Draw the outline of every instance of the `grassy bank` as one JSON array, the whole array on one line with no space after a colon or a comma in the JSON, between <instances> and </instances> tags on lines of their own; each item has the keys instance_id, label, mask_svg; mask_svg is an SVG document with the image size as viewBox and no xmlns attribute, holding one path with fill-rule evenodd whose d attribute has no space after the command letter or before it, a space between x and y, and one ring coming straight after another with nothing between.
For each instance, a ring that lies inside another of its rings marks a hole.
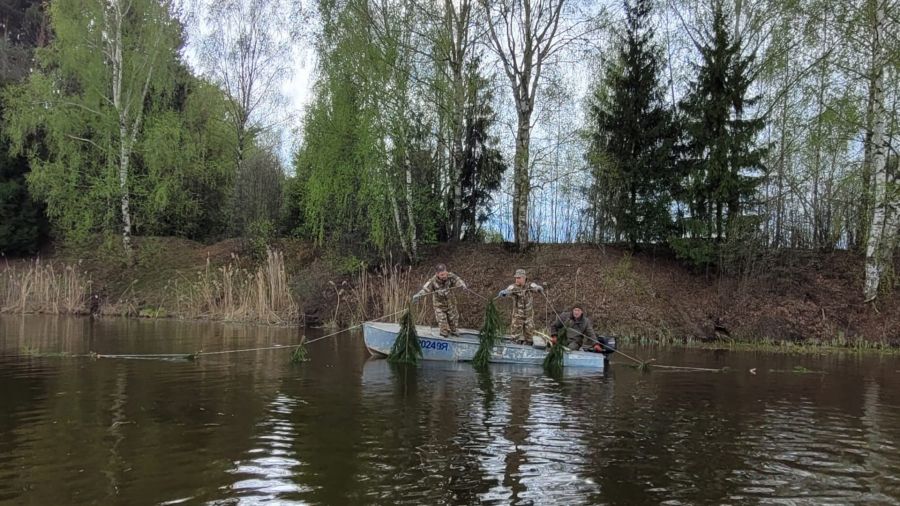
<instances>
[{"instance_id":1,"label":"grassy bank","mask_svg":"<svg viewBox=\"0 0 900 506\"><path fill-rule=\"evenodd\" d=\"M431 275L433 263L444 262L478 294L456 292L464 327L480 328L486 298L512 282L513 269L526 268L531 279L546 286L548 298L535 298L536 323L541 327L576 301L584 306L599 332L642 343L722 347L751 346L802 350L809 347L845 349L891 349L900 345L900 301L895 292L885 292L874 305L861 302L862 260L849 252L818 253L797 252L756 263L754 269L731 277L693 271L665 253L632 254L617 248L580 245L541 245L523 255L496 244L435 245L423 252L423 261L412 267L391 264L375 267L321 252L301 242L281 241L262 254L248 255L237 240L207 246L179 239L147 238L139 240L137 261L129 268L99 247L57 251L40 259L6 260L0 266L0 312L62 313L225 320L274 324L347 325L402 310L411 294ZM417 305L418 322L433 323L429 301ZM508 301L498 302L504 319L509 319Z\"/></svg>"}]
</instances>

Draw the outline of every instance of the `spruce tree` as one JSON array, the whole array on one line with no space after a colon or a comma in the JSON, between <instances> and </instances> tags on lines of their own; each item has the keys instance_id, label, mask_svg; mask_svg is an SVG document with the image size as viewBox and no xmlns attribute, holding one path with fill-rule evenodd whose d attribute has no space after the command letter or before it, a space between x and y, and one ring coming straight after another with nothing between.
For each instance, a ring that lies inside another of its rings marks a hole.
<instances>
[{"instance_id":1,"label":"spruce tree","mask_svg":"<svg viewBox=\"0 0 900 506\"><path fill-rule=\"evenodd\" d=\"M494 99L489 80L480 74L480 58L476 59L469 63L464 116L464 131L462 160L459 185L462 196L462 204L461 217L465 232L465 240L480 241L480 227L487 220L494 194L500 187L503 174L507 168L500 151L496 146L497 142L489 133L496 119L496 115L491 104Z\"/></svg>"},{"instance_id":2,"label":"spruce tree","mask_svg":"<svg viewBox=\"0 0 900 506\"><path fill-rule=\"evenodd\" d=\"M633 247L640 243L664 240L671 231L671 187L675 180L673 151L676 135L671 112L665 104L659 77L662 65L658 49L654 43L654 31L649 25L651 9L649 0L625 1L626 29L618 50L617 61L607 70L605 82L601 83L590 107L592 145L590 159L593 177L591 206L605 216L606 230L601 233L616 240L624 238Z\"/></svg>"},{"instance_id":3,"label":"spruce tree","mask_svg":"<svg viewBox=\"0 0 900 506\"><path fill-rule=\"evenodd\" d=\"M743 56L741 40L733 38L728 28L730 24L719 1L714 4L712 32L700 49L701 62L697 67L696 80L692 82L688 93L682 102L684 138L683 179L680 186L679 198L685 203L690 215L683 224L685 232L692 238L701 237L720 241L728 237L728 232L752 201L762 180L764 150L756 146L756 136L764 126L763 117L747 118L744 113L757 102L758 97L748 97L749 88L752 83L752 67L755 56Z\"/></svg>"}]
</instances>

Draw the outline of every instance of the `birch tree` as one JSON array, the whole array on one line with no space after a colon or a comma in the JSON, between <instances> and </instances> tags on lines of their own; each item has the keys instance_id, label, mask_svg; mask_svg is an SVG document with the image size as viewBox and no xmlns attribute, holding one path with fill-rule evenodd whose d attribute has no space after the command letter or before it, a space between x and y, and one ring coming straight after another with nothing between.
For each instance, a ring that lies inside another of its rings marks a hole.
<instances>
[{"instance_id":1,"label":"birch tree","mask_svg":"<svg viewBox=\"0 0 900 506\"><path fill-rule=\"evenodd\" d=\"M888 192L887 149L887 140L885 134L887 115L885 100L885 75L887 64L886 44L888 21L887 12L888 0L871 0L869 4L872 21L872 28L870 46L870 76L869 101L872 127L865 150L870 153L873 195L873 211L868 233L866 249L865 281L863 294L866 302L872 301L877 297L880 282L886 266L891 260L891 249L898 232L894 224L893 215L897 210L898 206L894 192Z\"/></svg>"},{"instance_id":2,"label":"birch tree","mask_svg":"<svg viewBox=\"0 0 900 506\"><path fill-rule=\"evenodd\" d=\"M450 133L448 147L450 207L449 240L454 241L461 239L463 226L463 193L461 181L465 163L464 143L466 132L466 113L467 88L470 80L466 70L474 59L478 28L474 23L475 2L471 0L458 1L444 0L440 25L434 51L434 58L438 65L439 78L447 84L446 94L448 99L443 111L448 123L447 127Z\"/></svg>"},{"instance_id":3,"label":"birch tree","mask_svg":"<svg viewBox=\"0 0 900 506\"><path fill-rule=\"evenodd\" d=\"M118 221L126 259L131 262L133 225L132 206L133 171L135 151L152 97L163 93L171 86L169 78L179 43L179 27L169 1L145 0L60 0L50 5L50 18L55 36L48 51L39 58L39 69L13 97L14 109L8 116L15 149L29 152L32 163L31 185L36 194L48 203L48 215L69 232L88 232L104 222ZM40 131L44 144L40 150L28 145L29 138ZM116 220L112 203L117 201L118 215Z\"/></svg>"},{"instance_id":4,"label":"birch tree","mask_svg":"<svg viewBox=\"0 0 900 506\"><path fill-rule=\"evenodd\" d=\"M130 194L128 184L132 153L144 120L144 105L156 72L162 74L162 67L172 60L174 23L169 16L170 3L149 2L138 6L134 0L109 0L101 6L103 32L100 38L100 48L110 70L110 99L115 112L118 125L118 176L121 206L123 246L130 261L132 250L131 240L132 228Z\"/></svg>"},{"instance_id":5,"label":"birch tree","mask_svg":"<svg viewBox=\"0 0 900 506\"><path fill-rule=\"evenodd\" d=\"M529 244L529 201L531 186L529 156L532 128L532 118L543 71L553 57L572 42L580 39L592 30L594 18L578 14L576 0L480 0L485 14L490 46L501 62L511 89L516 111L516 129L513 168L513 225L515 241L519 250L525 250Z\"/></svg>"},{"instance_id":6,"label":"birch tree","mask_svg":"<svg viewBox=\"0 0 900 506\"><path fill-rule=\"evenodd\" d=\"M200 45L200 59L203 73L224 90L228 98L228 123L236 138L234 156L238 180L253 184L255 178L266 178L264 174L244 174L249 168L247 160L254 155L250 152L256 145L256 141L261 134L269 133L286 119L284 114L285 98L280 87L289 76L292 59L292 45L300 14L299 5L294 0L212 0L202 4L202 39ZM241 210L245 203L242 188L237 188L234 197L235 221L239 232L243 232L243 224L260 216L243 216Z\"/></svg>"}]
</instances>

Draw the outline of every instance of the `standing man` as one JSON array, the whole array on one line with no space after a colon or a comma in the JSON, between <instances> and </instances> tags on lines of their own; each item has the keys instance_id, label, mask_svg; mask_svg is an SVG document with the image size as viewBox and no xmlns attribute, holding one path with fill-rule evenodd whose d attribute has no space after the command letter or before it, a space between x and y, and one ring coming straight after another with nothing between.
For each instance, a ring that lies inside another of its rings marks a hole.
<instances>
[{"instance_id":1,"label":"standing man","mask_svg":"<svg viewBox=\"0 0 900 506\"><path fill-rule=\"evenodd\" d=\"M534 324L533 297L534 292L543 293L545 288L532 282L527 282L525 269L516 269L514 277L514 284L499 292L498 296L502 297L513 296L513 312L510 333L519 344L533 344L532 337L535 331Z\"/></svg>"},{"instance_id":2,"label":"standing man","mask_svg":"<svg viewBox=\"0 0 900 506\"><path fill-rule=\"evenodd\" d=\"M433 305L436 319L439 325L441 337L458 336L458 327L459 315L456 305L455 297L450 294L451 289L460 288L465 289L466 285L460 277L448 271L445 264L438 264L435 268L436 274L429 279L420 291L413 295L412 299L415 301L428 294L433 293Z\"/></svg>"},{"instance_id":3,"label":"standing man","mask_svg":"<svg viewBox=\"0 0 900 506\"><path fill-rule=\"evenodd\" d=\"M599 344L607 345L606 340L597 336L592 326L592 322L584 313L582 304L574 304L570 312L565 312L558 316L556 320L551 324L550 329L551 339L554 344L561 329L565 328L568 341L568 348L571 350L580 350L583 346L587 346L597 353L602 352L605 348Z\"/></svg>"}]
</instances>

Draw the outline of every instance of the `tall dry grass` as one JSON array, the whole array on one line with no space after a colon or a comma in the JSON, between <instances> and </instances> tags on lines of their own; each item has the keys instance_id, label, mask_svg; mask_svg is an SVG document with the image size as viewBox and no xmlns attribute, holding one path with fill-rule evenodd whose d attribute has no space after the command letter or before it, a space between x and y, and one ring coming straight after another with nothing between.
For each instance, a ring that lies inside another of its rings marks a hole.
<instances>
[{"instance_id":1,"label":"tall dry grass","mask_svg":"<svg viewBox=\"0 0 900 506\"><path fill-rule=\"evenodd\" d=\"M229 321L247 321L272 324L285 324L298 322L299 311L288 286L283 253L268 248L265 261L254 270L240 267L238 258L234 256L230 264L217 268L213 268L208 258L205 270L200 272L195 280L183 284L183 288L176 284L176 311L181 317L218 319Z\"/></svg>"},{"instance_id":2,"label":"tall dry grass","mask_svg":"<svg viewBox=\"0 0 900 506\"><path fill-rule=\"evenodd\" d=\"M38 258L23 266L17 266L7 263L0 273L0 313L36 313L83 314L88 312L88 303L91 287L91 282L87 275L80 270L80 264L58 266L52 263L44 263Z\"/></svg>"},{"instance_id":3,"label":"tall dry grass","mask_svg":"<svg viewBox=\"0 0 900 506\"><path fill-rule=\"evenodd\" d=\"M337 301L330 325L337 326L344 324L352 325L389 315L393 315L378 321L398 322L404 310L408 307L412 293L418 290L418 282L413 280L411 268L396 265L378 267L373 273L363 267L354 277L353 283L334 286ZM414 306L414 317L421 322L427 311L426 305L421 303Z\"/></svg>"}]
</instances>

